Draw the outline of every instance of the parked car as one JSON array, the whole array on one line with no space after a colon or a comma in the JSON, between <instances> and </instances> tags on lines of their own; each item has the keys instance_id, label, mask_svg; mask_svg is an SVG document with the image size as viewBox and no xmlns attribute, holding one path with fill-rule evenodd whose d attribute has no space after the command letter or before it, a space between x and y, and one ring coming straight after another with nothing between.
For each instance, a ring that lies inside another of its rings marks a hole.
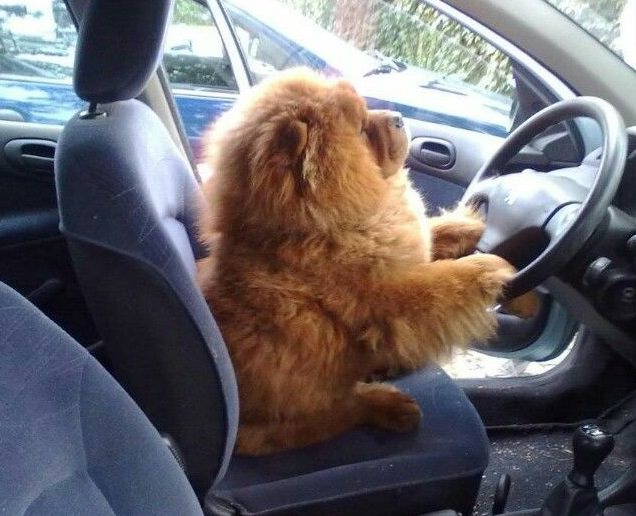
<instances>
[{"instance_id":1,"label":"parked car","mask_svg":"<svg viewBox=\"0 0 636 516\"><path fill-rule=\"evenodd\" d=\"M223 3L233 24L238 37L247 43L259 41L262 48L266 46L271 49L264 60L247 55L248 71L255 81L280 69L295 66L306 66L333 76L343 76L351 79L372 108L396 110L415 120L438 123L500 137L505 136L510 128L512 100L506 96L494 94L470 84L388 58L367 54L277 2L271 0L255 3L232 0ZM200 140L212 121L233 104L238 90L234 72L223 48L237 43L230 37L214 43L207 33L195 38L190 31L173 26L168 36L163 62L173 87L177 106L195 154L199 155ZM42 70L39 81L28 80L31 72L15 74L7 62L0 61L0 92L5 92L0 108L5 117L20 117L29 122L63 124L83 103L75 96L70 83L73 46L40 45L30 35L4 33L4 40L11 36L12 46L8 46L4 57ZM68 58L56 64L51 52L43 53L46 47ZM52 100L57 107L52 113L37 108L37 104L50 104ZM63 78L59 80L46 80L48 71L56 65L49 77ZM67 29L60 38L68 41Z\"/></svg>"},{"instance_id":2,"label":"parked car","mask_svg":"<svg viewBox=\"0 0 636 516\"><path fill-rule=\"evenodd\" d=\"M363 52L280 2L265 0L256 4L245 0L227 0L223 3L239 37L248 53L248 64L258 80L263 74L263 63L269 66L267 73L296 66L305 66L318 70L328 76L342 76L353 82L372 108L394 109L413 119L440 123L498 136L505 136L510 128L512 99L503 95L495 94L477 86L428 70L379 54ZM447 45L458 45L453 41L449 40Z\"/></svg>"}]
</instances>

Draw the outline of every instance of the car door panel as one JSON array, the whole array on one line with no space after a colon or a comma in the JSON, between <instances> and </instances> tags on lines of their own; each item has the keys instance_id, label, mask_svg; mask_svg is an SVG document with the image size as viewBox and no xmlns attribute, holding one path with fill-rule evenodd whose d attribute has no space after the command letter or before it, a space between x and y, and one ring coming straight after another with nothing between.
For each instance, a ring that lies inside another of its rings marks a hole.
<instances>
[{"instance_id":1,"label":"car door panel","mask_svg":"<svg viewBox=\"0 0 636 516\"><path fill-rule=\"evenodd\" d=\"M52 163L56 141L61 129L55 126L10 122L0 122L0 215L0 242L3 246L17 244L25 240L53 237L57 234L57 211ZM47 164L37 163L39 158L47 160Z\"/></svg>"},{"instance_id":2,"label":"car door panel","mask_svg":"<svg viewBox=\"0 0 636 516\"><path fill-rule=\"evenodd\" d=\"M428 212L434 215L441 208L451 208L457 204L467 186L483 163L497 148L504 139L498 137L450 126L406 118L411 138L411 143L406 163L415 187L426 201ZM448 165L441 162L437 166L423 158L422 151L434 152L444 154L443 147L447 147L450 153Z\"/></svg>"},{"instance_id":3,"label":"car door panel","mask_svg":"<svg viewBox=\"0 0 636 516\"><path fill-rule=\"evenodd\" d=\"M55 144L62 127L56 126L14 122L0 122L0 280L10 285L37 305L49 316L81 342L89 346L98 339L93 324L76 281L66 244L59 231L59 221L52 164L54 158Z\"/></svg>"}]
</instances>

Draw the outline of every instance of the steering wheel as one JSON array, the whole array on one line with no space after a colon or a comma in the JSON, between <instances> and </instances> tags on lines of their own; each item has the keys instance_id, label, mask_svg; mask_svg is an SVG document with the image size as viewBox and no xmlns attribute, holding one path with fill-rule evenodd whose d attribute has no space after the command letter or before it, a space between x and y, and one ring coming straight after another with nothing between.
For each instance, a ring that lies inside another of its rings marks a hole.
<instances>
[{"instance_id":1,"label":"steering wheel","mask_svg":"<svg viewBox=\"0 0 636 516\"><path fill-rule=\"evenodd\" d=\"M530 290L561 269L571 260L602 221L619 185L626 161L627 137L623 120L614 107L606 101L593 97L580 97L556 103L535 114L509 135L499 149L480 169L468 187L462 199L463 204L486 206L486 228L476 248L480 252L497 254L515 263L525 264L507 286L505 298L510 299ZM527 169L521 172L504 174L504 167L522 148L549 127L576 117L590 117L599 124L602 134L602 156L595 176L589 188L569 177Z\"/></svg>"}]
</instances>

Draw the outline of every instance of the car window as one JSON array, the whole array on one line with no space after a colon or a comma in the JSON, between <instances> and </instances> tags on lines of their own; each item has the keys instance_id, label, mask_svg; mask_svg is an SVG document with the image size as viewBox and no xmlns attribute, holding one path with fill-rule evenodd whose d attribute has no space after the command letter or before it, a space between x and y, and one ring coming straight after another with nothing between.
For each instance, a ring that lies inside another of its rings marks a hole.
<instances>
[{"instance_id":1,"label":"car window","mask_svg":"<svg viewBox=\"0 0 636 516\"><path fill-rule=\"evenodd\" d=\"M75 95L72 85L73 64L77 37L77 31L63 0L12 0L0 3L0 119L7 120L62 125L78 110L87 104ZM171 25L166 38L164 62L180 111L189 121L189 135L195 137L203 131L209 120L203 116L201 106L192 106L186 93L212 91L236 93L237 84L224 47L209 10L194 0L177 0ZM213 102L219 112L232 105L226 97Z\"/></svg>"},{"instance_id":2,"label":"car window","mask_svg":"<svg viewBox=\"0 0 636 516\"><path fill-rule=\"evenodd\" d=\"M247 60L252 79L256 82L274 71L296 66L307 66L329 75L348 77L353 82L372 108L397 109L410 118L445 124L505 137L511 126L511 113L516 94L511 65L508 57L477 35L431 7L413 0L386 2L382 0L321 0L313 3L303 0L225 0L225 6Z\"/></svg>"},{"instance_id":3,"label":"car window","mask_svg":"<svg viewBox=\"0 0 636 516\"><path fill-rule=\"evenodd\" d=\"M232 106L239 94L238 83L226 47L214 18L208 7L194 0L176 0L173 17L166 38L163 63L171 84L174 100L179 113L191 148L197 162L201 161L203 138L210 125L215 119Z\"/></svg>"},{"instance_id":4,"label":"car window","mask_svg":"<svg viewBox=\"0 0 636 516\"><path fill-rule=\"evenodd\" d=\"M74 93L71 82L76 39L76 29L62 0L14 0L0 3L0 119L62 125L84 104Z\"/></svg>"},{"instance_id":5,"label":"car window","mask_svg":"<svg viewBox=\"0 0 636 516\"><path fill-rule=\"evenodd\" d=\"M227 52L219 32L208 7L200 4L193 0L176 0L174 14L168 32L165 45L163 63L173 88L204 91L208 90L238 92L238 87Z\"/></svg>"}]
</instances>

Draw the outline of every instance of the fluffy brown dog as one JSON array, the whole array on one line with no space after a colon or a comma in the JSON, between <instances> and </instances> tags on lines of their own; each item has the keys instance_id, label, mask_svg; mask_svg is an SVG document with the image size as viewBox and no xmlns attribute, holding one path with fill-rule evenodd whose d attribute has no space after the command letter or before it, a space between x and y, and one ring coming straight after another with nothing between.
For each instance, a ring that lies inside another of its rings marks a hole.
<instances>
[{"instance_id":1,"label":"fluffy brown dog","mask_svg":"<svg viewBox=\"0 0 636 516\"><path fill-rule=\"evenodd\" d=\"M330 82L307 71L297 69L262 83L216 123L208 143L209 165L216 173L205 188L210 210L202 223L202 234L212 253L200 265L200 283L229 348L239 385L240 417L237 451L246 454L262 454L319 442L363 423L398 432L413 429L422 416L414 399L385 383L365 383L377 371L413 369L447 356L453 347L491 336L495 322L487 308L493 305L516 270L500 257L486 254L432 261L432 257L449 258L469 252L481 231L481 222L469 213L453 213L434 220L431 229L401 167L408 146L402 129L392 114L368 112L363 101L346 81Z\"/></svg>"}]
</instances>

